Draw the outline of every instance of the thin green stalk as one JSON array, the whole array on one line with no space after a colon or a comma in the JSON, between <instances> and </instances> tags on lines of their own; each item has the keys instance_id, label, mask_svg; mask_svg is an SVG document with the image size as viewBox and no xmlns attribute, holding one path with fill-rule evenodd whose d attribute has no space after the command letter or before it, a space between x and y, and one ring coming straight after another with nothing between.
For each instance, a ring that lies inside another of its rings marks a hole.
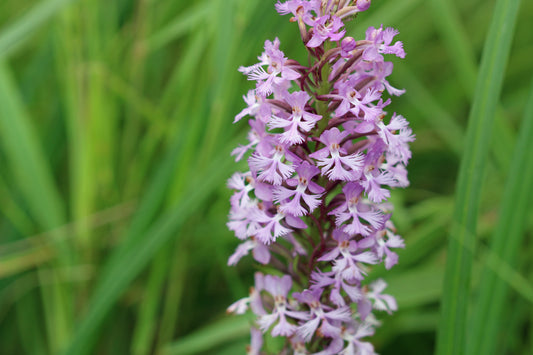
<instances>
[{"instance_id":1,"label":"thin green stalk","mask_svg":"<svg viewBox=\"0 0 533 355\"><path fill-rule=\"evenodd\" d=\"M156 348L158 350L165 344L171 341L173 337L176 328L180 313L179 311L184 290L186 289L185 284L188 273L187 272L187 265L190 260L189 257L189 252L187 248L184 248L180 240L176 245L174 257L172 261L171 270L168 277L170 281L168 284L167 290L163 307L163 314L161 319Z\"/></svg>"},{"instance_id":2,"label":"thin green stalk","mask_svg":"<svg viewBox=\"0 0 533 355\"><path fill-rule=\"evenodd\" d=\"M490 242L490 250L498 258L512 267L517 265L518 251L525 238L525 224L527 213L530 207L533 190L533 155L530 148L531 140L533 136L533 85L532 85L527 107L519 137L513 156L513 161L504 190L503 199L500 210L500 217ZM491 269L484 268L479 291L479 298L474 304L474 308L470 340L467 344L467 354L491 354L495 352L497 339L505 308L508 291L508 284Z\"/></svg>"},{"instance_id":3,"label":"thin green stalk","mask_svg":"<svg viewBox=\"0 0 533 355\"><path fill-rule=\"evenodd\" d=\"M202 27L198 25L212 14L210 14L213 10L208 1L195 3L194 7L181 14L169 24L152 35L146 40L146 44L148 51L155 51L165 46L170 42L175 41L188 32L192 32L194 28Z\"/></svg>"},{"instance_id":4,"label":"thin green stalk","mask_svg":"<svg viewBox=\"0 0 533 355\"><path fill-rule=\"evenodd\" d=\"M135 326L131 348L131 353L140 355L150 353L153 344L159 330L158 324L159 314L161 307L162 296L168 275L168 270L171 263L173 248L163 248L157 254L153 260L148 278L138 310L138 317ZM179 280L170 280L170 283L179 282Z\"/></svg>"},{"instance_id":5,"label":"thin green stalk","mask_svg":"<svg viewBox=\"0 0 533 355\"><path fill-rule=\"evenodd\" d=\"M249 334L250 322L249 317L243 316L227 318L226 317L215 323L198 330L175 342L167 345L161 352L162 355L169 355L173 354L180 355L190 355L212 350L227 342L232 339L241 338Z\"/></svg>"},{"instance_id":6,"label":"thin green stalk","mask_svg":"<svg viewBox=\"0 0 533 355\"><path fill-rule=\"evenodd\" d=\"M432 7L435 21L447 48L451 63L455 68L459 80L468 98L472 100L475 93L475 85L478 72L475 60L475 55L474 50L467 35L460 22L459 17L455 10L452 2L444 0L432 0L429 2ZM505 170L509 168L511 152L515 141L511 126L505 116L502 107L496 106L495 128L499 133L499 140L500 144L492 147L492 152L500 169Z\"/></svg>"},{"instance_id":7,"label":"thin green stalk","mask_svg":"<svg viewBox=\"0 0 533 355\"><path fill-rule=\"evenodd\" d=\"M50 0L46 1L41 1L16 22L10 25L0 33L0 59L4 59L25 43L28 39L30 34L70 3L77 0Z\"/></svg>"},{"instance_id":8,"label":"thin green stalk","mask_svg":"<svg viewBox=\"0 0 533 355\"><path fill-rule=\"evenodd\" d=\"M16 318L16 324L19 330L20 341L26 354L46 355L47 353L45 338L40 330L42 329L42 320L39 316L38 306L36 302L39 298L33 297L33 293L24 296L18 300L15 306ZM23 349L17 349L20 351Z\"/></svg>"},{"instance_id":9,"label":"thin green stalk","mask_svg":"<svg viewBox=\"0 0 533 355\"><path fill-rule=\"evenodd\" d=\"M455 355L464 353L466 344L467 314L470 291L470 284L479 205L484 171L485 169L494 119L494 112L499 98L514 31L514 26L520 2L519 0L498 0L494 11L491 25L486 40L472 108L470 112L464 157L461 162L457 185L454 217L449 242L441 308L441 317L437 340L437 355Z\"/></svg>"},{"instance_id":10,"label":"thin green stalk","mask_svg":"<svg viewBox=\"0 0 533 355\"><path fill-rule=\"evenodd\" d=\"M0 61L0 128L1 140L8 158L13 178L32 216L42 230L49 230L57 227L65 223L65 213L61 198L38 138L14 82L9 69ZM72 315L72 304L65 301L65 294L70 294L68 285L52 285L48 288L42 289L43 301L45 309L48 340L51 351L58 351L68 338L71 329ZM63 240L54 244L58 257L56 264L67 264L71 262L71 256L69 243Z\"/></svg>"},{"instance_id":11,"label":"thin green stalk","mask_svg":"<svg viewBox=\"0 0 533 355\"><path fill-rule=\"evenodd\" d=\"M224 149L218 159L214 159L208 170L194 174L191 178L191 185L183 199L171 210L157 219L155 223L146 232L144 228L140 232L136 229L131 229L133 235L129 236L123 246L114 253L109 264L105 269L100 281L95 290L86 316L77 328L73 338L65 353L80 355L90 353L95 344L96 338L103 322L115 303L131 282L146 266L153 257L177 232L190 215L203 205L223 177L228 176L233 163L227 159L228 151ZM150 236L146 238L137 238L145 235ZM153 205L145 208L152 209ZM171 160L172 166L176 162ZM145 207L141 206L139 212ZM172 170L168 172L172 174Z\"/></svg>"}]
</instances>

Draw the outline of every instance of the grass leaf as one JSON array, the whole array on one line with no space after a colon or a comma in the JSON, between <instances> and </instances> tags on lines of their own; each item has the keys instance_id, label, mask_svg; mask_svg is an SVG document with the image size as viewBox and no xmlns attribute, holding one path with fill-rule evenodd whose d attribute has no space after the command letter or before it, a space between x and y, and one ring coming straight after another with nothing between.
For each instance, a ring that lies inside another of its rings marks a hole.
<instances>
[{"instance_id":1,"label":"grass leaf","mask_svg":"<svg viewBox=\"0 0 533 355\"><path fill-rule=\"evenodd\" d=\"M249 317L243 316L238 316L234 317L225 317L221 320L215 323L205 327L163 348L162 353L164 355L178 354L183 355L195 354L212 349L232 339L245 337L249 332L250 325Z\"/></svg>"},{"instance_id":2,"label":"grass leaf","mask_svg":"<svg viewBox=\"0 0 533 355\"><path fill-rule=\"evenodd\" d=\"M486 40L472 108L470 112L464 156L461 162L457 185L454 217L449 242L441 308L441 318L438 331L437 355L460 354L465 351L467 313L470 291L470 284L479 204L484 171L485 169L494 119L494 112L499 98L514 31L514 26L520 2L519 0L501 0L497 1L489 31Z\"/></svg>"},{"instance_id":3,"label":"grass leaf","mask_svg":"<svg viewBox=\"0 0 533 355\"><path fill-rule=\"evenodd\" d=\"M100 282L89 305L89 311L79 326L70 345L66 350L66 354L86 354L90 352L101 324L115 303L136 276L140 273L153 257L169 240L175 236L179 229L189 216L197 210L206 200L223 179L229 175L234 163L228 159L229 152L222 150L222 154L212 162L208 170L201 174L197 173L190 179L191 183L187 189L187 193L175 207L154 222L145 234L146 238L129 238L122 249L117 250L117 255L101 277Z\"/></svg>"},{"instance_id":4,"label":"grass leaf","mask_svg":"<svg viewBox=\"0 0 533 355\"><path fill-rule=\"evenodd\" d=\"M504 263L513 266L517 264L517 253L525 237L524 232L526 217L531 205L533 173L533 155L530 148L531 140L533 136L533 84L532 86L519 138L515 150L514 157L505 187L503 200L500 209L500 217L491 239L489 252ZM490 354L495 352L499 328L502 321L506 297L508 293L508 286L504 279L500 278L492 269L486 268L483 273L479 290L479 299L474 305L473 317L471 329L471 340L467 345L467 354ZM500 265L496 270L502 270Z\"/></svg>"},{"instance_id":5,"label":"grass leaf","mask_svg":"<svg viewBox=\"0 0 533 355\"><path fill-rule=\"evenodd\" d=\"M28 37L34 31L46 21L67 5L76 0L49 0L47 1L41 1L20 19L5 29L0 34L0 59L5 57L12 53L16 48L21 46Z\"/></svg>"}]
</instances>

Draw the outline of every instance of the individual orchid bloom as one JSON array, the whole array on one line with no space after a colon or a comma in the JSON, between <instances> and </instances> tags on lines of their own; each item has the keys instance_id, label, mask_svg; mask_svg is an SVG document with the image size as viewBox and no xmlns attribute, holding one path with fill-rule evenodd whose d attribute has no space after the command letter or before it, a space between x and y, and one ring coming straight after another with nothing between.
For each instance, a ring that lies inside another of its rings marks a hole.
<instances>
[{"instance_id":1,"label":"individual orchid bloom","mask_svg":"<svg viewBox=\"0 0 533 355\"><path fill-rule=\"evenodd\" d=\"M266 101L264 97L256 95L254 90L249 90L246 96L243 95L243 99L248 106L235 116L233 123L240 121L244 117L248 115L254 117L266 123L271 114L271 110L270 104Z\"/></svg>"},{"instance_id":2,"label":"individual orchid bloom","mask_svg":"<svg viewBox=\"0 0 533 355\"><path fill-rule=\"evenodd\" d=\"M383 24L381 27L377 29L373 27L369 27L366 32L365 44L361 43L361 47L364 48L363 59L368 61L381 62L385 61L382 54L393 54L400 58L405 58L405 52L403 49L403 42L398 41L391 45L393 38L400 32L390 27L383 30Z\"/></svg>"},{"instance_id":3,"label":"individual orchid bloom","mask_svg":"<svg viewBox=\"0 0 533 355\"><path fill-rule=\"evenodd\" d=\"M337 242L337 246L333 249L319 258L318 261L334 261L334 265L332 269L335 273L341 275L342 278L346 280L355 280L359 281L363 279L365 272L359 263L376 264L378 260L375 254L369 251L361 251L365 249L364 242L356 242L347 234L338 229L333 232L332 238ZM357 245L360 243L363 245Z\"/></svg>"},{"instance_id":4,"label":"individual orchid bloom","mask_svg":"<svg viewBox=\"0 0 533 355\"><path fill-rule=\"evenodd\" d=\"M377 264L378 260L376 256L373 252L365 251L356 254L346 253L348 252L343 253L341 257L335 260L334 265L332 269L335 273L341 275L343 279L348 281L353 280L359 281L363 280L366 275L365 268L363 264Z\"/></svg>"},{"instance_id":5,"label":"individual orchid bloom","mask_svg":"<svg viewBox=\"0 0 533 355\"><path fill-rule=\"evenodd\" d=\"M365 90L363 94L354 88L355 79L351 78L345 82L337 82L338 95L328 95L328 97L341 100L340 104L335 112L335 116L338 117L342 116L348 112L350 112L357 118L372 122L383 112L383 107L387 105L390 101L384 102L386 103L380 102L377 106L371 103L381 98L381 93L370 88Z\"/></svg>"},{"instance_id":6,"label":"individual orchid bloom","mask_svg":"<svg viewBox=\"0 0 533 355\"><path fill-rule=\"evenodd\" d=\"M390 249L405 248L405 244L403 239L399 236L393 233L390 229L386 229L385 231L381 231L378 233L377 244L375 248L378 258L382 259L384 257L385 266L387 270L391 268L398 263L398 255ZM385 237L387 238L385 241Z\"/></svg>"},{"instance_id":7,"label":"individual orchid bloom","mask_svg":"<svg viewBox=\"0 0 533 355\"><path fill-rule=\"evenodd\" d=\"M385 219L382 213L372 209L368 205L361 202L362 193L364 189L360 184L354 183L349 183L342 188L345 196L345 202L330 213L336 216L336 224L338 227L347 221L352 220L352 222L344 225L342 228L343 231L351 235L360 234L364 236L370 235L371 231L378 229L382 226L385 221ZM367 222L368 224L361 222L361 219Z\"/></svg>"},{"instance_id":8,"label":"individual orchid bloom","mask_svg":"<svg viewBox=\"0 0 533 355\"><path fill-rule=\"evenodd\" d=\"M335 127L331 129L324 131L320 137L319 141L327 147L318 150L308 156L318 161L318 166L322 168L320 172L331 180L340 180L347 181L354 180L360 176L363 163L363 158L362 154L348 154L346 150L340 146L343 140L347 137L349 133L345 131L341 132Z\"/></svg>"},{"instance_id":9,"label":"individual orchid bloom","mask_svg":"<svg viewBox=\"0 0 533 355\"><path fill-rule=\"evenodd\" d=\"M284 82L294 80L300 77L299 73L286 64L287 59L279 48L279 41L276 37L274 43L267 40L265 43L265 52L259 58L262 62L249 67L240 67L239 71L248 76L248 80L253 80L257 81L256 93L264 97L269 96L274 90L273 86L282 84ZM268 65L266 72L262 66Z\"/></svg>"},{"instance_id":10,"label":"individual orchid bloom","mask_svg":"<svg viewBox=\"0 0 533 355\"><path fill-rule=\"evenodd\" d=\"M393 177L388 171L379 169L379 165L377 168L374 162L369 162L364 168L363 179L361 180L361 184L370 201L377 203L384 201L390 197L390 191L387 189L382 187L382 185L391 186L395 184Z\"/></svg>"},{"instance_id":11,"label":"individual orchid bloom","mask_svg":"<svg viewBox=\"0 0 533 355\"><path fill-rule=\"evenodd\" d=\"M234 253L229 257L228 261L228 265L236 265L240 260L244 256L249 254L250 250L252 250L252 253L255 260L261 264L268 264L270 260L271 255L269 250L267 246L252 236L252 237L239 245Z\"/></svg>"},{"instance_id":12,"label":"individual orchid bloom","mask_svg":"<svg viewBox=\"0 0 533 355\"><path fill-rule=\"evenodd\" d=\"M287 319L287 317L301 317L298 313L290 310L288 305L287 296L292 286L292 279L289 275L285 275L281 278L277 276L266 275L264 279L265 290L272 295L274 302L272 313L259 316L258 323L263 333L267 332L274 323L278 322L273 328L271 332L271 336L291 336L297 329L297 325L290 323Z\"/></svg>"},{"instance_id":13,"label":"individual orchid bloom","mask_svg":"<svg viewBox=\"0 0 533 355\"><path fill-rule=\"evenodd\" d=\"M250 198L249 194L254 188L251 182L252 178L250 172L246 173L237 173L239 172L233 174L231 178L228 181L227 186L235 191L235 192L230 199L231 205L235 207L243 207L250 204L252 199Z\"/></svg>"},{"instance_id":14,"label":"individual orchid bloom","mask_svg":"<svg viewBox=\"0 0 533 355\"><path fill-rule=\"evenodd\" d=\"M320 335L332 338L339 337L341 332L341 327L343 322L347 322L351 320L351 312L349 307L345 306L335 309L330 310L329 307L323 305L319 300L323 290L318 288L313 290L305 290L301 293L294 293L292 297L296 298L300 303L306 303L310 309L310 316L298 329L297 334L301 336L308 343L319 328Z\"/></svg>"},{"instance_id":15,"label":"individual orchid bloom","mask_svg":"<svg viewBox=\"0 0 533 355\"><path fill-rule=\"evenodd\" d=\"M293 230L281 224L285 217L285 215L279 212L270 217L266 212L262 211L257 211L252 218L261 224L254 232L259 241L267 245L276 240L278 237L283 236L291 232Z\"/></svg>"},{"instance_id":16,"label":"individual orchid bloom","mask_svg":"<svg viewBox=\"0 0 533 355\"><path fill-rule=\"evenodd\" d=\"M396 301L394 297L382 293L388 285L383 279L379 279L370 284L370 291L366 295L367 298L373 301L373 308L377 310L384 311L390 314L398 309Z\"/></svg>"},{"instance_id":17,"label":"individual orchid bloom","mask_svg":"<svg viewBox=\"0 0 533 355\"><path fill-rule=\"evenodd\" d=\"M251 128L248 135L249 144L244 146L240 145L231 152L231 156L235 156L235 161L240 161L244 155L251 149L258 145L263 141L268 140L271 136L266 132L265 127L265 123L260 120L249 120L249 124Z\"/></svg>"},{"instance_id":18,"label":"individual orchid bloom","mask_svg":"<svg viewBox=\"0 0 533 355\"><path fill-rule=\"evenodd\" d=\"M232 206L229 216L229 221L227 224L228 229L232 230L239 239L243 240L252 235L253 235L254 231L260 227L259 222L252 217L258 213L261 208L262 204L255 199L250 199L246 204L242 205L236 205Z\"/></svg>"},{"instance_id":19,"label":"individual orchid bloom","mask_svg":"<svg viewBox=\"0 0 533 355\"><path fill-rule=\"evenodd\" d=\"M280 185L285 180L291 177L295 170L294 167L286 162L295 163L299 162L301 159L293 153L288 150L288 145L280 143L273 146L269 144L264 146L259 145L248 161L252 171L258 172L258 179L276 185Z\"/></svg>"},{"instance_id":20,"label":"individual orchid bloom","mask_svg":"<svg viewBox=\"0 0 533 355\"><path fill-rule=\"evenodd\" d=\"M393 87L386 78L392 73L393 67L393 62L361 62L359 65L361 70L355 73L354 77L358 78L361 82L368 81L368 83L364 88L372 87L373 88L380 92L386 90L390 95L399 96L405 93L405 89L398 89Z\"/></svg>"},{"instance_id":21,"label":"individual orchid bloom","mask_svg":"<svg viewBox=\"0 0 533 355\"><path fill-rule=\"evenodd\" d=\"M251 210L247 218L254 223L252 228L247 231L250 235L254 235L261 243L268 245L279 237L288 235L293 230L290 228L300 229L304 229L309 226L299 218L290 214L285 214L278 210L273 213L269 212L273 208L266 208L264 207Z\"/></svg>"},{"instance_id":22,"label":"individual orchid bloom","mask_svg":"<svg viewBox=\"0 0 533 355\"><path fill-rule=\"evenodd\" d=\"M311 289L322 288L327 288L331 290L329 299L335 306L340 307L345 306L346 302L344 297L341 293L341 290L344 291L352 302L358 302L363 296L359 286L353 282L350 282L343 278L341 273L336 273L335 271L325 272L315 271L311 273L311 278L312 284Z\"/></svg>"},{"instance_id":23,"label":"individual orchid bloom","mask_svg":"<svg viewBox=\"0 0 533 355\"><path fill-rule=\"evenodd\" d=\"M337 245L332 249L326 253L321 256L318 260L321 261L328 261L335 260L340 254L354 252L357 250L357 245L355 240L348 234L344 232L340 229L335 229L332 234L332 239L335 240Z\"/></svg>"},{"instance_id":24,"label":"individual orchid bloom","mask_svg":"<svg viewBox=\"0 0 533 355\"><path fill-rule=\"evenodd\" d=\"M235 173L228 181L228 187L236 190L230 199L231 205L235 208L239 207L240 208L257 207L257 202L249 194L253 192L254 196L264 201L272 201L273 197L272 192L274 188L272 185L260 182L255 175L250 172L244 173Z\"/></svg>"},{"instance_id":25,"label":"individual orchid bloom","mask_svg":"<svg viewBox=\"0 0 533 355\"><path fill-rule=\"evenodd\" d=\"M343 38L346 31L345 30L339 31L344 25L342 21L338 17L334 16L327 15L321 17L316 20L314 24L312 36L306 44L306 46L311 48L315 48L319 46L328 39L331 41L337 41Z\"/></svg>"},{"instance_id":26,"label":"individual orchid bloom","mask_svg":"<svg viewBox=\"0 0 533 355\"><path fill-rule=\"evenodd\" d=\"M397 187L404 188L409 186L409 182L407 174L407 170L404 164L400 161L399 157L392 154L386 153L386 162L381 165L381 168L389 172L395 183L389 186L393 187Z\"/></svg>"},{"instance_id":27,"label":"individual orchid bloom","mask_svg":"<svg viewBox=\"0 0 533 355\"><path fill-rule=\"evenodd\" d=\"M287 118L273 116L268 124L269 128L282 128L286 131L280 135L280 143L287 143L291 145L303 143L305 138L301 131L305 132L309 132L322 117L319 115L313 114L305 110L305 106L311 97L304 90L285 95L284 100L290 105L292 112Z\"/></svg>"},{"instance_id":28,"label":"individual orchid bloom","mask_svg":"<svg viewBox=\"0 0 533 355\"><path fill-rule=\"evenodd\" d=\"M399 157L403 164L407 164L407 161L411 158L411 153L408 144L415 139L411 129L408 127L408 123L404 117L395 113L394 113L388 125L385 125L382 119L377 125L379 135L388 146L388 152Z\"/></svg>"},{"instance_id":29,"label":"individual orchid bloom","mask_svg":"<svg viewBox=\"0 0 533 355\"><path fill-rule=\"evenodd\" d=\"M358 323L346 329L343 333L343 337L348 343L347 347L340 352L339 351L339 355L377 355L374 350L372 343L362 341L362 337L363 338L370 336L374 334L374 330L369 324L365 323Z\"/></svg>"},{"instance_id":30,"label":"individual orchid bloom","mask_svg":"<svg viewBox=\"0 0 533 355\"><path fill-rule=\"evenodd\" d=\"M313 212L321 203L320 198L325 189L312 181L311 181L320 171L319 169L305 161L295 169L299 177L286 180L287 185L291 187L296 187L295 190L280 186L274 191L275 200L281 203L280 211L291 214L295 216L301 216ZM302 199L307 206L302 205ZM308 194L307 190L311 191Z\"/></svg>"},{"instance_id":31,"label":"individual orchid bloom","mask_svg":"<svg viewBox=\"0 0 533 355\"><path fill-rule=\"evenodd\" d=\"M309 26L313 26L316 20L316 15L319 14L321 4L321 0L313 0L309 1L305 0L290 0L283 3L278 1L275 6L276 9L282 16L291 13L295 16L291 21L297 20L302 21Z\"/></svg>"},{"instance_id":32,"label":"individual orchid bloom","mask_svg":"<svg viewBox=\"0 0 533 355\"><path fill-rule=\"evenodd\" d=\"M379 129L378 133L381 138L388 146L395 146L398 138L394 133L399 130L404 129L408 127L408 123L406 119L402 116L394 113L388 125L385 125L382 119L377 125Z\"/></svg>"},{"instance_id":33,"label":"individual orchid bloom","mask_svg":"<svg viewBox=\"0 0 533 355\"><path fill-rule=\"evenodd\" d=\"M263 306L260 292L264 289L264 276L261 272L256 272L254 276L255 283L254 287L250 288L249 296L241 299L235 302L227 308L227 312L230 313L242 314L250 307L256 314L261 315L267 314Z\"/></svg>"}]
</instances>

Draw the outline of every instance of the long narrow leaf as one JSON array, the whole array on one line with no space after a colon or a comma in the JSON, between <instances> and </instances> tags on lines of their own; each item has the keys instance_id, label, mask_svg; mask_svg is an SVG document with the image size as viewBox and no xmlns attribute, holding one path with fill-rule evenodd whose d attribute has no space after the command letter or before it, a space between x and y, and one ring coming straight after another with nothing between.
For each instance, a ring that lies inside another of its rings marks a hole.
<instances>
[{"instance_id":1,"label":"long narrow leaf","mask_svg":"<svg viewBox=\"0 0 533 355\"><path fill-rule=\"evenodd\" d=\"M512 266L516 265L517 255L518 250L524 238L524 229L528 208L531 204L531 197L533 186L533 155L529 149L533 135L533 85L532 85L527 108L518 142L515 148L514 158L505 188L500 217L492 238L490 246L492 252L504 262ZM506 283L491 270L487 268L483 273L479 291L480 298L475 304L470 340L467 344L467 354L492 354L496 348L497 336L503 313L508 287Z\"/></svg>"},{"instance_id":2,"label":"long narrow leaf","mask_svg":"<svg viewBox=\"0 0 533 355\"><path fill-rule=\"evenodd\" d=\"M465 348L467 309L470 293L470 285L477 221L483 174L485 168L494 119L494 113L500 92L511 45L516 17L520 2L519 0L498 0L496 5L491 25L486 40L472 108L470 113L464 157L461 162L456 193L454 220L449 240L446 270L444 282L440 324L438 329L437 348L437 355L464 353Z\"/></svg>"},{"instance_id":3,"label":"long narrow leaf","mask_svg":"<svg viewBox=\"0 0 533 355\"><path fill-rule=\"evenodd\" d=\"M468 98L472 99L474 95L477 70L474 50L467 35L460 22L458 14L456 13L452 2L444 0L433 0L429 2L433 9L433 16L446 46L451 63L455 68L458 79L461 83ZM499 140L500 144L492 147L492 152L499 166L503 170L508 169L514 141L514 137L511 130L511 126L504 116L501 107L496 107L495 129L499 132ZM454 137L451 133L449 136Z\"/></svg>"},{"instance_id":4,"label":"long narrow leaf","mask_svg":"<svg viewBox=\"0 0 533 355\"><path fill-rule=\"evenodd\" d=\"M161 353L167 355L173 354L180 355L195 354L212 349L228 341L237 338L241 338L245 336L249 333L250 323L249 319L244 316L236 316L238 317L227 318L199 330L171 344L167 345Z\"/></svg>"},{"instance_id":5,"label":"long narrow leaf","mask_svg":"<svg viewBox=\"0 0 533 355\"><path fill-rule=\"evenodd\" d=\"M74 354L78 355L90 353L100 326L105 317L129 284L143 269L157 252L172 238L191 214L204 203L223 178L229 175L230 167L234 164L227 159L228 152L223 149L222 154L218 159L214 159L209 169L201 175L197 175L191 178L192 182L187 194L172 210L158 219L156 223L144 234L148 237L138 240L134 238L127 241L130 242L134 241L135 245L128 244L125 249L120 250L118 255L102 277L98 287L95 291L86 316L79 326L70 345L66 350L66 354Z\"/></svg>"},{"instance_id":6,"label":"long narrow leaf","mask_svg":"<svg viewBox=\"0 0 533 355\"><path fill-rule=\"evenodd\" d=\"M45 156L41 144L32 124L29 116L25 109L20 93L17 89L9 69L4 63L0 62L0 137L12 170L12 176L17 184L31 215L39 227L45 230L49 230L57 227L64 223L66 219L63 202L52 175L50 165ZM54 284L50 289L42 289L47 323L47 329L50 346L52 352L60 348L69 336L71 315L71 302L65 300L65 295L69 293L67 285ZM55 244L58 254L58 263L69 263L71 259L68 243L64 240ZM55 316L55 321L52 325L51 314Z\"/></svg>"},{"instance_id":7,"label":"long narrow leaf","mask_svg":"<svg viewBox=\"0 0 533 355\"><path fill-rule=\"evenodd\" d=\"M46 230L57 227L65 222L64 211L59 192L53 180L49 164L44 156L42 148L27 113L24 109L24 105L15 85L10 70L0 61L0 135L3 148L8 158L13 176L31 212L32 217L36 220L40 227Z\"/></svg>"},{"instance_id":8,"label":"long narrow leaf","mask_svg":"<svg viewBox=\"0 0 533 355\"><path fill-rule=\"evenodd\" d=\"M6 57L19 46L21 46L30 33L34 31L47 20L57 13L61 8L76 0L49 0L47 1L42 1L36 5L24 16L16 22L8 27L0 33L0 58Z\"/></svg>"}]
</instances>

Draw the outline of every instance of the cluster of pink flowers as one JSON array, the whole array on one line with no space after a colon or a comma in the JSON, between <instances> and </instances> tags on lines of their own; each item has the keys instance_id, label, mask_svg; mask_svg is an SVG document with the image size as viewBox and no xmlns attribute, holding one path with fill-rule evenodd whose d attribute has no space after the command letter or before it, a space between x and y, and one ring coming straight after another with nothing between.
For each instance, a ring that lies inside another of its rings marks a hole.
<instances>
[{"instance_id":1,"label":"cluster of pink flowers","mask_svg":"<svg viewBox=\"0 0 533 355\"><path fill-rule=\"evenodd\" d=\"M228 226L242 242L227 263L233 265L250 252L258 263L271 265L272 275L257 272L251 294L228 307L230 312L243 313L250 308L257 316L256 327L252 329L252 341L247 354L266 354L262 349L265 334L287 338L282 354L374 354L374 347L364 339L372 335L378 322L372 310L392 312L397 309L395 298L384 293L385 281L364 282L370 266L383 262L388 270L399 261L394 249L404 247L404 240L398 236L391 220L390 188L408 186L406 166L411 156L408 144L415 139L406 119L395 112L388 118L385 110L392 100L382 98L383 92L397 96L405 92L391 86L386 78L392 73L393 63L385 61L383 55L390 54L405 58L402 43L393 39L399 33L393 28L368 28L365 39L359 40L345 36L344 21L370 7L370 0L289 0L275 5L280 14L292 14L291 22L297 22L302 40L309 54L309 67L287 58L281 49L279 40L267 41L257 64L238 69L257 85L244 97L247 107L235 117L235 122L249 116L248 144L240 146L232 152L237 161L248 155L249 172L234 174L228 182L233 190Z\"/></svg>"}]
</instances>

